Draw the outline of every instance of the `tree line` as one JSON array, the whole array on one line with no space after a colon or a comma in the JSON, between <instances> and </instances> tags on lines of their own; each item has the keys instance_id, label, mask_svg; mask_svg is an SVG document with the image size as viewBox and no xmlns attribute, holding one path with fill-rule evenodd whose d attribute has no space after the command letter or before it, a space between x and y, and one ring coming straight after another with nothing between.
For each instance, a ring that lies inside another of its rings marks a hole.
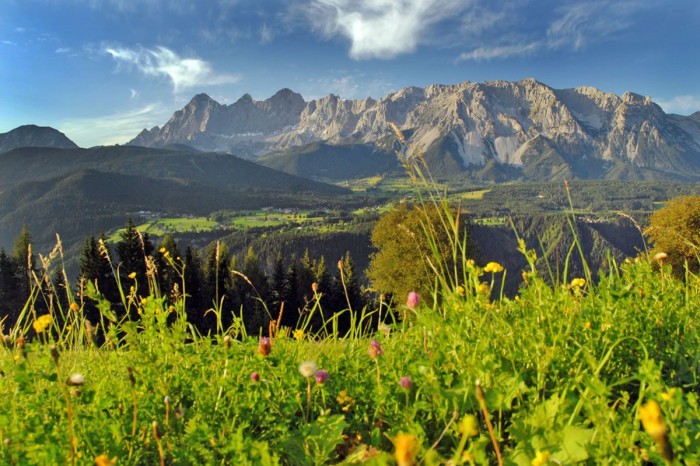
<instances>
[{"instance_id":1,"label":"tree line","mask_svg":"<svg viewBox=\"0 0 700 466\"><path fill-rule=\"evenodd\" d=\"M117 243L110 244L105 235L91 236L85 240L80 257L80 276L72 293L75 300L80 302L87 318L94 324L100 321L100 312L96 303L85 296L84 289L88 282L96 284L97 289L109 302L117 318L138 319L138 315L127 315L122 293L144 298L152 294L154 279L166 304L175 304L180 298L185 297L187 321L203 334L228 329L237 317L241 317L248 334L266 333L270 320L291 329L306 321L309 331L320 330L336 312L338 329L342 332L350 328L351 313L360 313L368 303L368 295L363 288L350 252L328 264L324 257L312 258L307 250L301 257L278 254L272 270L267 272L253 247L248 247L242 261L221 242L212 243L201 252L187 246L183 252L172 236L166 234L157 245L147 233L140 233L130 218ZM7 330L14 325L30 295L32 286L31 273L40 278L33 283L47 281L56 291L65 285L62 275L41 269L31 251L31 234L25 226L17 240L12 254L0 249L0 321ZM49 303L41 303L42 299L34 299L32 303L38 313L48 309ZM59 293L67 306L67 293Z\"/></svg>"}]
</instances>

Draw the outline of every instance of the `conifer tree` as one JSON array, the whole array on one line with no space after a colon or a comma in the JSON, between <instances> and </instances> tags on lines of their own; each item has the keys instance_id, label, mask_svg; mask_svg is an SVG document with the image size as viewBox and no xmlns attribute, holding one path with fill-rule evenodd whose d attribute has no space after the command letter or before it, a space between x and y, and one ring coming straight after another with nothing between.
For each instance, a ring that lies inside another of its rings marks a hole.
<instances>
[{"instance_id":1,"label":"conifer tree","mask_svg":"<svg viewBox=\"0 0 700 466\"><path fill-rule=\"evenodd\" d=\"M206 310L202 296L202 267L200 258L189 245L185 250L184 265L184 275L186 303L186 311L188 319L196 328L202 332L207 331L204 315L205 310Z\"/></svg>"},{"instance_id":2,"label":"conifer tree","mask_svg":"<svg viewBox=\"0 0 700 466\"><path fill-rule=\"evenodd\" d=\"M16 259L8 255L3 247L0 251L0 321L6 333L15 324L23 306L20 293L20 277L18 271L18 265Z\"/></svg>"}]
</instances>

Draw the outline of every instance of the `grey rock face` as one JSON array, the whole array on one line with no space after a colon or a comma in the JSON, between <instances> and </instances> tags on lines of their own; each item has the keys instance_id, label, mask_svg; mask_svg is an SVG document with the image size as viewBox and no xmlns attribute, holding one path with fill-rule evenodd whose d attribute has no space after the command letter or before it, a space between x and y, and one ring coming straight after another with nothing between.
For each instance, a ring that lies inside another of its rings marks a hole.
<instances>
[{"instance_id":1,"label":"grey rock face","mask_svg":"<svg viewBox=\"0 0 700 466\"><path fill-rule=\"evenodd\" d=\"M439 147L454 147L453 158L460 160L465 169L493 163L521 168L536 157L538 148L546 148L546 156L570 164L596 164L602 167L620 163L651 170L682 171L700 175L700 112L690 116L668 115L649 98L630 93L619 96L590 87L556 90L531 78L517 82L498 81L479 83L464 82L456 85L431 85L424 88L408 87L378 99L344 100L332 94L306 103L300 95L285 88L265 101L256 101L246 94L230 106L221 105L202 93L194 97L188 105L176 112L163 128L146 129L129 144L159 147L174 143L183 143L204 150L224 151L252 157L313 142L385 144L390 133L388 122L394 123L410 136L409 140L416 148L427 151L450 138L452 143Z\"/></svg>"}]
</instances>

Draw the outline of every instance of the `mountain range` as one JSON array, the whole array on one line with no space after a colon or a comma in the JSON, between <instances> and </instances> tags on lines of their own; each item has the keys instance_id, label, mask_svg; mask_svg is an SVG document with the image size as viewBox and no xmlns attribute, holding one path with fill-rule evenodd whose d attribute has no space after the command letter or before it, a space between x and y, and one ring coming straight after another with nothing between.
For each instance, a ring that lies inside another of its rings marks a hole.
<instances>
[{"instance_id":1,"label":"mountain range","mask_svg":"<svg viewBox=\"0 0 700 466\"><path fill-rule=\"evenodd\" d=\"M569 178L700 179L700 112L687 116L667 114L649 98L629 92L619 96L590 87L554 89L532 78L516 82L499 81L405 88L378 99L345 100L335 95L307 101L289 89L281 90L267 100L257 101L247 94L231 105L222 105L205 94L198 94L163 126L144 130L128 144L149 147L165 147L172 144L183 144L202 151L223 151L276 167L286 167L294 173L311 177L320 172L332 172L340 157L354 162L352 153L372 152L385 159L398 149L388 125L393 122L403 131L412 147L422 151L434 174L441 176L458 176L493 181L514 179L545 180ZM303 165L303 153L315 158L315 171L305 174L294 171L293 166ZM363 145L364 149L348 150L349 145ZM298 163L283 160L291 154ZM333 179L343 178L343 173L333 173Z\"/></svg>"}]
</instances>

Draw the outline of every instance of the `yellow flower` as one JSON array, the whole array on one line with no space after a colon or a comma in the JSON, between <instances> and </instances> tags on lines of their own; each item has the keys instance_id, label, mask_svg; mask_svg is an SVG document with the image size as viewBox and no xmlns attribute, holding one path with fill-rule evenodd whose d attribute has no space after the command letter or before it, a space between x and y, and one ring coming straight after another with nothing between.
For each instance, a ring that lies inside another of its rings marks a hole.
<instances>
[{"instance_id":1,"label":"yellow flower","mask_svg":"<svg viewBox=\"0 0 700 466\"><path fill-rule=\"evenodd\" d=\"M466 293L465 288L461 285L460 285L456 287L457 294L462 297L464 297Z\"/></svg>"},{"instance_id":2,"label":"yellow flower","mask_svg":"<svg viewBox=\"0 0 700 466\"><path fill-rule=\"evenodd\" d=\"M295 329L293 333L293 337L296 341L300 341L304 339L305 335L304 330L302 329Z\"/></svg>"},{"instance_id":3,"label":"yellow flower","mask_svg":"<svg viewBox=\"0 0 700 466\"><path fill-rule=\"evenodd\" d=\"M676 389L675 388L671 388L668 392L663 393L660 395L662 399L666 401L670 401L673 397L675 393Z\"/></svg>"},{"instance_id":4,"label":"yellow flower","mask_svg":"<svg viewBox=\"0 0 700 466\"><path fill-rule=\"evenodd\" d=\"M662 417L660 408L658 404L655 400L651 400L639 409L639 417L645 430L655 441L660 442L665 440L667 429L666 425Z\"/></svg>"},{"instance_id":5,"label":"yellow flower","mask_svg":"<svg viewBox=\"0 0 700 466\"><path fill-rule=\"evenodd\" d=\"M111 459L111 460L105 455L100 455L95 458L95 465L98 466L112 466L116 465L116 457Z\"/></svg>"},{"instance_id":6,"label":"yellow flower","mask_svg":"<svg viewBox=\"0 0 700 466\"><path fill-rule=\"evenodd\" d=\"M135 279L136 277L136 272L131 272L128 276L129 279Z\"/></svg>"},{"instance_id":7,"label":"yellow flower","mask_svg":"<svg viewBox=\"0 0 700 466\"><path fill-rule=\"evenodd\" d=\"M73 302L70 305L70 310L74 312L78 312L80 308L80 307L77 303Z\"/></svg>"},{"instance_id":8,"label":"yellow flower","mask_svg":"<svg viewBox=\"0 0 700 466\"><path fill-rule=\"evenodd\" d=\"M586 280L583 278L574 278L571 282L570 286L573 288L581 288L586 285Z\"/></svg>"},{"instance_id":9,"label":"yellow flower","mask_svg":"<svg viewBox=\"0 0 700 466\"><path fill-rule=\"evenodd\" d=\"M542 451L537 450L536 455L531 461L531 465L534 466L543 466L548 464L549 462L550 453L547 451L542 452Z\"/></svg>"},{"instance_id":10,"label":"yellow flower","mask_svg":"<svg viewBox=\"0 0 700 466\"><path fill-rule=\"evenodd\" d=\"M36 333L41 333L45 331L51 324L53 320L50 314L46 314L37 318L33 323L33 327Z\"/></svg>"},{"instance_id":11,"label":"yellow flower","mask_svg":"<svg viewBox=\"0 0 700 466\"><path fill-rule=\"evenodd\" d=\"M411 466L416 464L416 458L419 445L416 436L411 434L399 433L394 439L396 461L398 466Z\"/></svg>"},{"instance_id":12,"label":"yellow flower","mask_svg":"<svg viewBox=\"0 0 700 466\"><path fill-rule=\"evenodd\" d=\"M478 423L476 417L472 415L465 415L460 422L458 426L458 430L460 434L465 435L472 437L478 435Z\"/></svg>"},{"instance_id":13,"label":"yellow flower","mask_svg":"<svg viewBox=\"0 0 700 466\"><path fill-rule=\"evenodd\" d=\"M498 273L503 271L504 269L499 263L495 262L490 262L484 267L484 272L489 273Z\"/></svg>"},{"instance_id":14,"label":"yellow flower","mask_svg":"<svg viewBox=\"0 0 700 466\"><path fill-rule=\"evenodd\" d=\"M589 321L587 321L584 326L586 330L587 330L591 329L591 322Z\"/></svg>"},{"instance_id":15,"label":"yellow flower","mask_svg":"<svg viewBox=\"0 0 700 466\"><path fill-rule=\"evenodd\" d=\"M489 285L486 283L480 283L477 288L477 291L480 293L485 294L489 294L491 290Z\"/></svg>"}]
</instances>

